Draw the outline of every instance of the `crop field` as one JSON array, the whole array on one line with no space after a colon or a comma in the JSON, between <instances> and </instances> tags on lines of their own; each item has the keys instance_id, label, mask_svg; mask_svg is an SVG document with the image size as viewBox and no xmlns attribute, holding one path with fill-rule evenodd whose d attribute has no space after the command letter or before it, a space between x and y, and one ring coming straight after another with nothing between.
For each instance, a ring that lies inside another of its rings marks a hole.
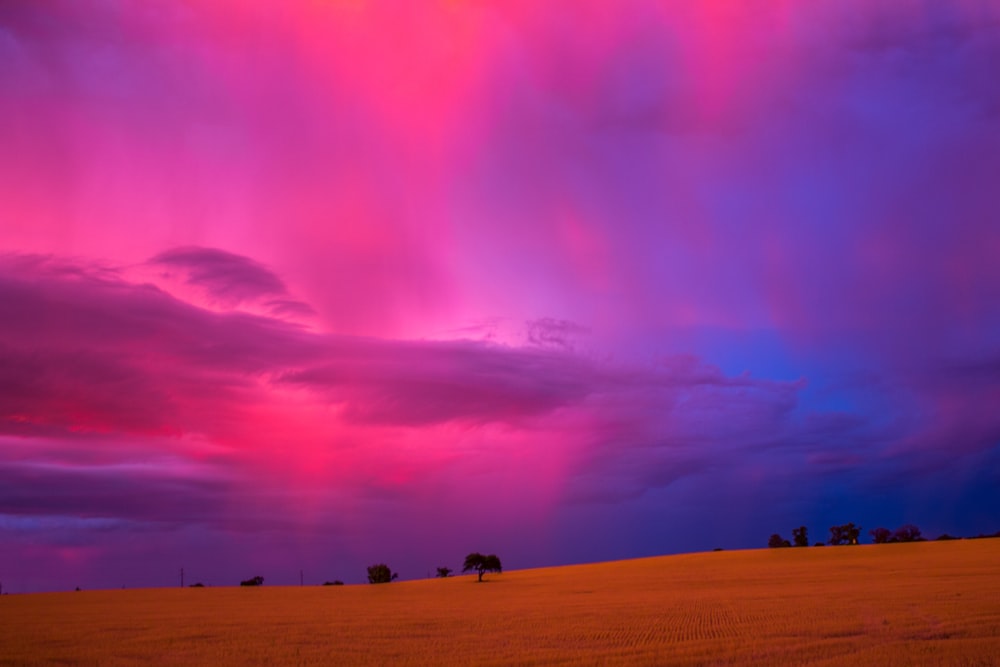
<instances>
[{"instance_id":1,"label":"crop field","mask_svg":"<svg viewBox=\"0 0 1000 667\"><path fill-rule=\"evenodd\" d=\"M354 586L115 590L3 596L0 600L0 664L176 664L326 665L339 664L457 664L828 665L1000 665L1000 539L848 547L798 548L689 554L599 564L504 572L477 585L473 576Z\"/></svg>"}]
</instances>

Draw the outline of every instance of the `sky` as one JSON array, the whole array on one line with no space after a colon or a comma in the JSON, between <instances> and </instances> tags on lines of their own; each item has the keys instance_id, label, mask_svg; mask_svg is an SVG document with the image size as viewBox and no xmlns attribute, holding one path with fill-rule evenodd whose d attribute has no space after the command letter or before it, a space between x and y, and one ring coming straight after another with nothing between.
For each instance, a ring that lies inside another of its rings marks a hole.
<instances>
[{"instance_id":1,"label":"sky","mask_svg":"<svg viewBox=\"0 0 1000 667\"><path fill-rule=\"evenodd\" d=\"M258 574L269 584L363 582L366 566L384 561L405 580L460 566L468 552L496 553L510 569L704 550L765 547L770 534L806 525L813 543L849 520L868 529L916 523L928 536L1000 531L1000 5L993 0L654 1L650 0L244 1L9 0L0 5L0 586L10 592L178 585L181 567L188 581L227 586Z\"/></svg>"}]
</instances>

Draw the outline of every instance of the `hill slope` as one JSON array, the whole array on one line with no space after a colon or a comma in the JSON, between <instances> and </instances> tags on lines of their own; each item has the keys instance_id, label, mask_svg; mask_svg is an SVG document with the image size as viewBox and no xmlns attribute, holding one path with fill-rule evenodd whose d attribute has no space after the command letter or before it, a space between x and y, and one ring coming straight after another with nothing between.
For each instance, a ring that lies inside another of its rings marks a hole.
<instances>
[{"instance_id":1,"label":"hill slope","mask_svg":"<svg viewBox=\"0 0 1000 667\"><path fill-rule=\"evenodd\" d=\"M1000 649L1000 539L955 542L700 553L607 563L507 572L477 585L474 576L395 583L381 586L165 589L21 595L0 597L0 664L95 663L106 665L154 662L158 664L648 664L692 665L711 664L990 664Z\"/></svg>"}]
</instances>

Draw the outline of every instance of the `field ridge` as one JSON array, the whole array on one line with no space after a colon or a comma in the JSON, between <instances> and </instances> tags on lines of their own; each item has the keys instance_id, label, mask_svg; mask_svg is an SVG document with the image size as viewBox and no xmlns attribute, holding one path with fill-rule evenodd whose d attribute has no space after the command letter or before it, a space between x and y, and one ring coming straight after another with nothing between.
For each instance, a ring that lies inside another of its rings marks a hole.
<instances>
[{"instance_id":1,"label":"field ridge","mask_svg":"<svg viewBox=\"0 0 1000 667\"><path fill-rule=\"evenodd\" d=\"M0 597L0 665L83 664L118 665L145 664L402 664L613 664L724 665L754 664L991 665L1000 651L1000 540L959 540L946 542L709 552L503 572L478 585L474 575L400 582L376 586L144 589L12 595Z\"/></svg>"}]
</instances>

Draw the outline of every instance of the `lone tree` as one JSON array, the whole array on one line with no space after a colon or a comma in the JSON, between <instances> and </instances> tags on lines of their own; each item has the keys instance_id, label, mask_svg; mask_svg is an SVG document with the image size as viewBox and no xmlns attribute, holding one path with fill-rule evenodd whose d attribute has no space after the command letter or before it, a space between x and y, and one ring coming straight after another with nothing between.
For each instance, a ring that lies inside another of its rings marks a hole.
<instances>
[{"instance_id":1,"label":"lone tree","mask_svg":"<svg viewBox=\"0 0 1000 667\"><path fill-rule=\"evenodd\" d=\"M451 568L445 567L438 567L436 577L441 578L447 578L452 572Z\"/></svg>"},{"instance_id":2,"label":"lone tree","mask_svg":"<svg viewBox=\"0 0 1000 667\"><path fill-rule=\"evenodd\" d=\"M264 581L263 577L258 575L250 579L242 581L240 585L245 587L254 586L262 586Z\"/></svg>"},{"instance_id":3,"label":"lone tree","mask_svg":"<svg viewBox=\"0 0 1000 667\"><path fill-rule=\"evenodd\" d=\"M778 534L772 534L768 542L768 548L778 548L789 547L791 546L790 542Z\"/></svg>"},{"instance_id":4,"label":"lone tree","mask_svg":"<svg viewBox=\"0 0 1000 667\"><path fill-rule=\"evenodd\" d=\"M856 527L853 522L838 526L832 526L830 529L831 536L828 542L831 545L857 545L861 529L860 525Z\"/></svg>"},{"instance_id":5,"label":"lone tree","mask_svg":"<svg viewBox=\"0 0 1000 667\"><path fill-rule=\"evenodd\" d=\"M476 552L472 552L466 557L462 571L465 572L472 570L478 572L478 581L481 583L484 573L491 572L502 573L502 566L499 558L495 554L485 555Z\"/></svg>"},{"instance_id":6,"label":"lone tree","mask_svg":"<svg viewBox=\"0 0 1000 667\"><path fill-rule=\"evenodd\" d=\"M393 573L387 565L383 563L380 563L367 567L368 580L370 584L388 583L394 580L398 577L398 573Z\"/></svg>"},{"instance_id":7,"label":"lone tree","mask_svg":"<svg viewBox=\"0 0 1000 667\"><path fill-rule=\"evenodd\" d=\"M808 547L809 544L806 526L801 526L798 528L793 529L792 533L794 546L799 547Z\"/></svg>"}]
</instances>

